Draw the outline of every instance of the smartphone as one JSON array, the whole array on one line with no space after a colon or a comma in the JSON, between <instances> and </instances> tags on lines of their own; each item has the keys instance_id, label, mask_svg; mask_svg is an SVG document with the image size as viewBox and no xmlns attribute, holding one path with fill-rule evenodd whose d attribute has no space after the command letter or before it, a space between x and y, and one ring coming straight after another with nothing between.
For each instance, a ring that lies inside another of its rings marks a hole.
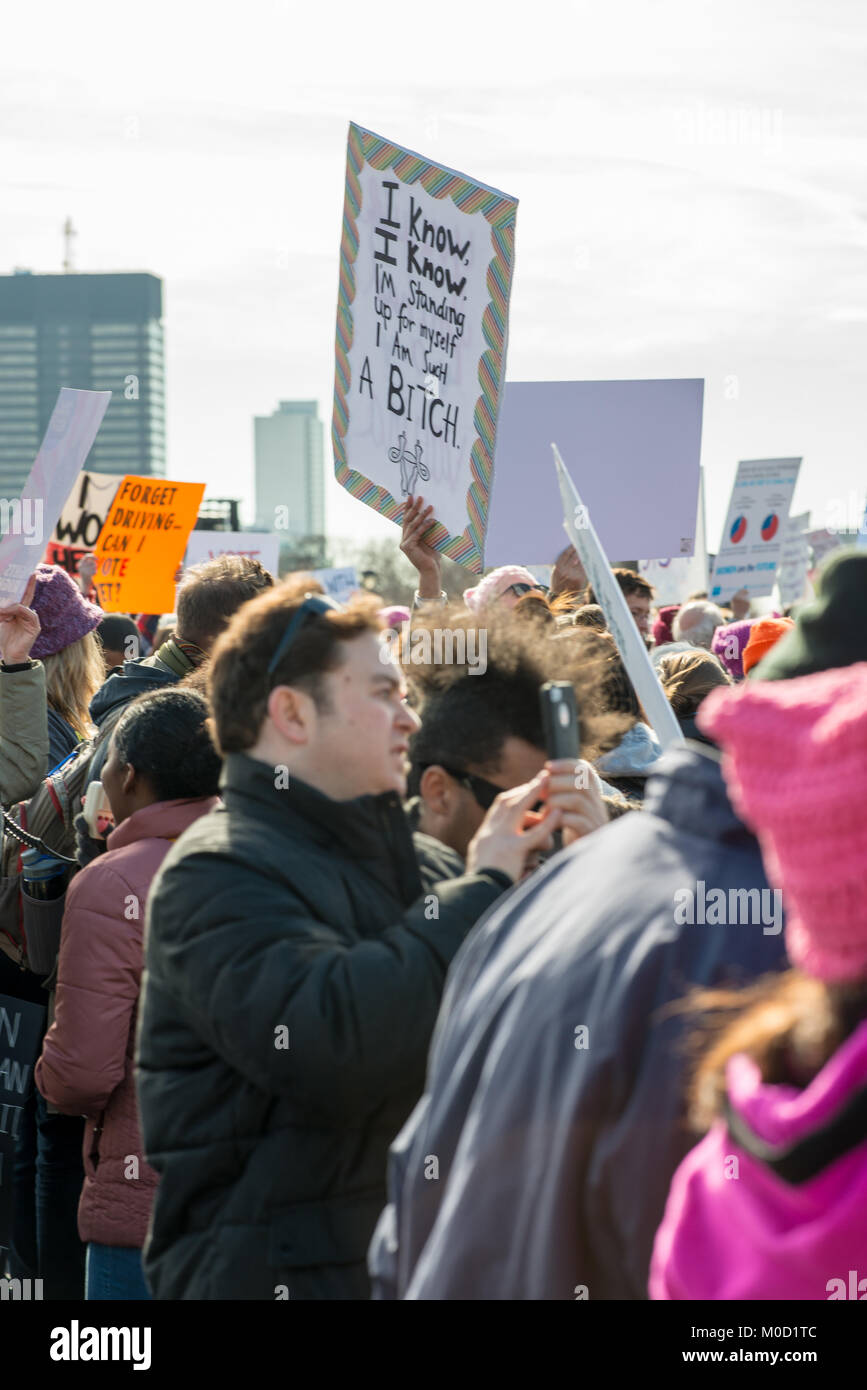
<instances>
[{"instance_id":1,"label":"smartphone","mask_svg":"<svg viewBox=\"0 0 867 1390\"><path fill-rule=\"evenodd\" d=\"M571 683L563 681L548 681L540 687L540 703L547 756L549 760L566 759L578 760L580 754L580 740L577 705L574 689ZM562 848L562 831L556 830L553 836L555 853Z\"/></svg>"},{"instance_id":2,"label":"smartphone","mask_svg":"<svg viewBox=\"0 0 867 1390\"><path fill-rule=\"evenodd\" d=\"M577 760L580 756L580 741L577 706L574 689L571 683L563 681L548 681L540 687L540 702L547 755L550 760L567 758Z\"/></svg>"}]
</instances>

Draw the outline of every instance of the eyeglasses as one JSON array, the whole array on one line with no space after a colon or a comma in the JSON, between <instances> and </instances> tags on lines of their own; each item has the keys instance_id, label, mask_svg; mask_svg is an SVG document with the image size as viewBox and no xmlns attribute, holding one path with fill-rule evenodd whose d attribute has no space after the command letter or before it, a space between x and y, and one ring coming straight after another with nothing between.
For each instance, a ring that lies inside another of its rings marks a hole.
<instances>
[{"instance_id":1,"label":"eyeglasses","mask_svg":"<svg viewBox=\"0 0 867 1390\"><path fill-rule=\"evenodd\" d=\"M272 675L305 623L312 617L321 615L331 611L342 611L342 607L327 596L307 593L301 605L294 612L283 636L267 668L267 675Z\"/></svg>"}]
</instances>

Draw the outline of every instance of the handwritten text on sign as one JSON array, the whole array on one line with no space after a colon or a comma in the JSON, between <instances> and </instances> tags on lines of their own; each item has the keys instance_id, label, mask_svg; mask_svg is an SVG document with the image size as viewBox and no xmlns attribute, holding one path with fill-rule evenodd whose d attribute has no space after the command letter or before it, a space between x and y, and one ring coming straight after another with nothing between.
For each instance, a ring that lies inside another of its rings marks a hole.
<instances>
[{"instance_id":1,"label":"handwritten text on sign","mask_svg":"<svg viewBox=\"0 0 867 1390\"><path fill-rule=\"evenodd\" d=\"M94 580L102 607L109 612L171 612L174 605L174 580L197 516L206 485L197 483L180 483L128 475L120 485L97 547L98 568Z\"/></svg>"},{"instance_id":2,"label":"handwritten text on sign","mask_svg":"<svg viewBox=\"0 0 867 1390\"><path fill-rule=\"evenodd\" d=\"M22 1133L24 1107L33 1087L33 1070L40 1051L45 1030L45 1009L40 1005L21 1001L13 997L0 995L0 1247L9 1247L12 1211L12 1194L17 1140Z\"/></svg>"},{"instance_id":3,"label":"handwritten text on sign","mask_svg":"<svg viewBox=\"0 0 867 1390\"><path fill-rule=\"evenodd\" d=\"M503 373L517 201L353 126L350 130L337 330L334 441L337 479L356 496L393 520L399 516L406 497L421 493L433 504L438 525L425 538L451 557L480 568L497 416Z\"/></svg>"},{"instance_id":4,"label":"handwritten text on sign","mask_svg":"<svg viewBox=\"0 0 867 1390\"><path fill-rule=\"evenodd\" d=\"M60 565L72 575L77 574L80 559L96 546L116 492L122 480L119 476L82 470L71 493L64 506L45 554L45 563Z\"/></svg>"}]
</instances>

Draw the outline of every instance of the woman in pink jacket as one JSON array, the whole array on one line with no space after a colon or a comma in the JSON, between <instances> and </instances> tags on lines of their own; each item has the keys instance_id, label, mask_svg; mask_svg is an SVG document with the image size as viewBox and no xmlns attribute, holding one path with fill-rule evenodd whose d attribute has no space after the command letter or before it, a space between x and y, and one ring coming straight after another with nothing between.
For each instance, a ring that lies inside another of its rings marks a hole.
<instances>
[{"instance_id":1,"label":"woman in pink jacket","mask_svg":"<svg viewBox=\"0 0 867 1390\"><path fill-rule=\"evenodd\" d=\"M736 1004L740 1009L700 1062L693 1090L693 1117L710 1132L682 1163L674 1176L651 1264L650 1296L659 1300L867 1300L867 745L867 662L784 681L748 682L734 691L712 692L699 712L698 723L724 750L723 768L735 808L759 836L769 882L779 886L787 913L785 946L795 969L733 997L704 997L710 1009ZM770 918L762 913L725 918L729 925L695 930L756 931Z\"/></svg>"},{"instance_id":2,"label":"woman in pink jacket","mask_svg":"<svg viewBox=\"0 0 867 1390\"><path fill-rule=\"evenodd\" d=\"M107 852L80 871L68 890L63 922L54 1023L47 1034L34 1075L44 1099L64 1112L86 1116L83 1151L85 1174L78 1215L79 1235L87 1245L86 1299L145 1299L150 1297L141 1271L141 1256L158 1175L144 1161L133 1074L135 1028L142 971L145 906L150 887L172 844L193 822L215 806L221 762L206 729L207 702L195 691L172 687L133 701L114 731L102 779L115 824L107 839Z\"/></svg>"}]
</instances>

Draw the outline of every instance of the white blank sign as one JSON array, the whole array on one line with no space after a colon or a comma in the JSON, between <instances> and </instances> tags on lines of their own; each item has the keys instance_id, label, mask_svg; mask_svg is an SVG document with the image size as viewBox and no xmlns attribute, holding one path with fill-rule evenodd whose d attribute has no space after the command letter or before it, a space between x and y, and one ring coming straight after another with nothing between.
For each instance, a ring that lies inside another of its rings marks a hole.
<instances>
[{"instance_id":1,"label":"white blank sign","mask_svg":"<svg viewBox=\"0 0 867 1390\"><path fill-rule=\"evenodd\" d=\"M613 561L692 555L695 541L704 382L700 379L561 382L506 382L499 418L485 558L486 567L509 563L549 564L564 547L563 512L555 472L551 466L551 442L555 439L569 462L570 470L605 552Z\"/></svg>"}]
</instances>

